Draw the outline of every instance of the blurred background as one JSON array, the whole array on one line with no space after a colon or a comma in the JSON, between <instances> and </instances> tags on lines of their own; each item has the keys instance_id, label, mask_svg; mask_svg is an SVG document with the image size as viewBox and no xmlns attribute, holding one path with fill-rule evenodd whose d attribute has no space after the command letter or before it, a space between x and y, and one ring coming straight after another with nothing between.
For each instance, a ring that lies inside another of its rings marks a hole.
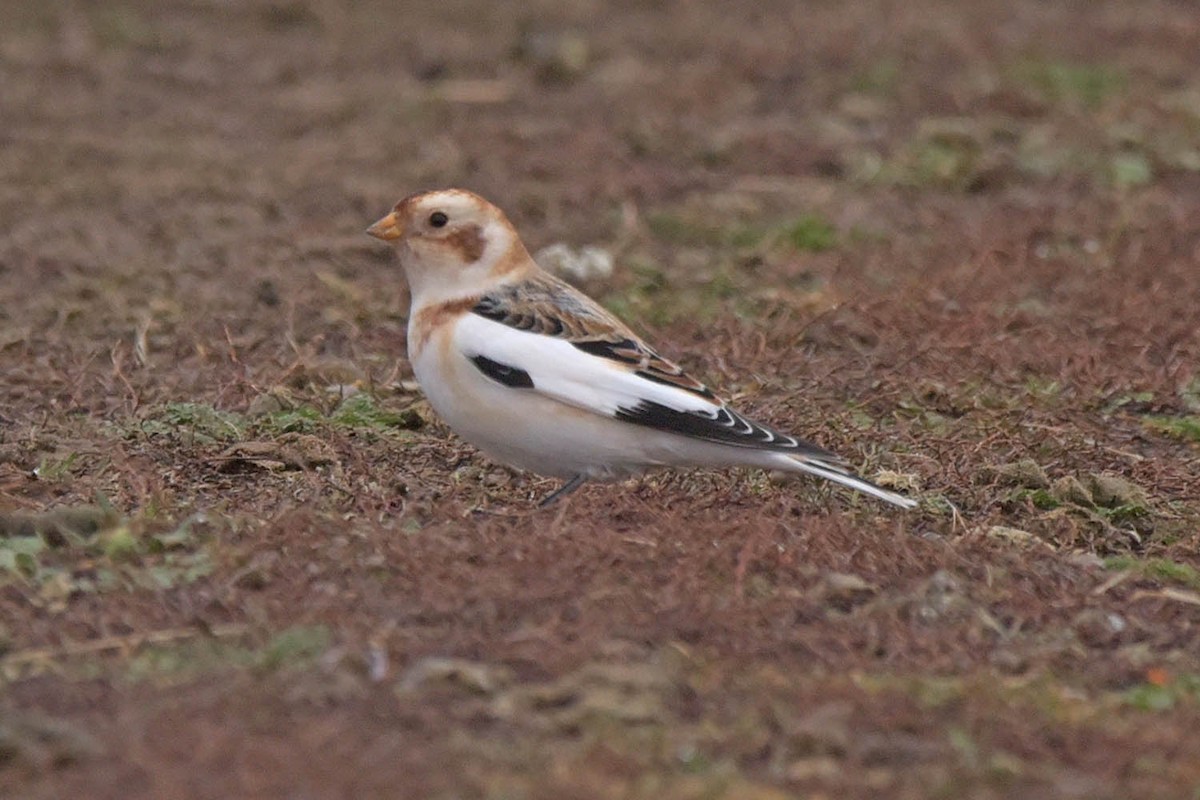
<instances>
[{"instance_id":1,"label":"blurred background","mask_svg":"<svg viewBox=\"0 0 1200 800\"><path fill-rule=\"evenodd\" d=\"M0 5L1 135L0 172L2 303L39 314L19 325L11 312L0 317L10 343L29 333L60 332L43 350L81 349L72 336L111 343L140 334L142 353L186 358L253 324L260 314L287 314L300 339L319 335L335 317L402 314L405 300L385 251L360 231L398 198L426 188L466 185L508 210L534 249L559 241L600 245L622 259L607 301L653 324L740 311L752 322L780 297L810 315L853 295L951 270L937 292L967 303L981 288L1015 304L1052 302L1045 292L1005 289L1013 264L1054 260L1055 266L1024 281L1056 281L1058 273L1146 257L1147 241L1130 242L1141 220L1121 199L1162 185L1194 193L1200 162L1200 88L1193 72L1197 22L1186 3L1160 2L764 2L748 9L695 1L516 4L282 0L267 2L77 2ZM1151 193L1165 205L1158 217L1188 214L1193 207ZM819 294L835 271L842 283Z\"/></svg>"},{"instance_id":2,"label":"blurred background","mask_svg":"<svg viewBox=\"0 0 1200 800\"><path fill-rule=\"evenodd\" d=\"M1045 265L1020 281L1043 282L1165 244L1125 241L1142 222L1122 199L1157 185L1194 190L1199 168L1200 97L1193 62L1196 22L1187 3L765 2L746 9L705 2L405 3L281 0L277 2L7 3L0 7L2 102L0 302L39 313L35 325L0 316L8 340L57 332L38 349L84 360L88 342L128 340L140 329L144 356L186 361L257 322L287 316L299 340L328 332L332 317L402 314L405 300L388 253L360 232L395 200L419 189L460 185L484 194L510 213L534 250L556 242L599 245L621 258L613 283L591 287L616 309L649 324L742 311L751 322L782 302L811 315L852 295L919 281L963 304L981 290L1015 304L1053 303L1044 286L1017 288L1011 269ZM1158 193L1156 217L1180 217L1192 209ZM359 305L348 308L339 298L352 277ZM833 273L844 283L819 294ZM1170 268L1144 261L1139 273Z\"/></svg>"}]
</instances>

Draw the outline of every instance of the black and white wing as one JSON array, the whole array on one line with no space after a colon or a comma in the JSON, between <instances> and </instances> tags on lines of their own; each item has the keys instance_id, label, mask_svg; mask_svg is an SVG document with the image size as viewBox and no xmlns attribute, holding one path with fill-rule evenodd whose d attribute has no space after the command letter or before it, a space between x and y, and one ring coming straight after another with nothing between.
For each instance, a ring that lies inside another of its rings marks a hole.
<instances>
[{"instance_id":1,"label":"black and white wing","mask_svg":"<svg viewBox=\"0 0 1200 800\"><path fill-rule=\"evenodd\" d=\"M687 375L679 366L660 356L605 310L569 286L548 277L533 283L518 284L481 298L459 324L457 338L463 352L487 376L512 387L537 392L574 407L646 427L731 446L774 450L838 465L844 463L837 456L813 444L751 421L736 412L704 385Z\"/></svg>"}]
</instances>

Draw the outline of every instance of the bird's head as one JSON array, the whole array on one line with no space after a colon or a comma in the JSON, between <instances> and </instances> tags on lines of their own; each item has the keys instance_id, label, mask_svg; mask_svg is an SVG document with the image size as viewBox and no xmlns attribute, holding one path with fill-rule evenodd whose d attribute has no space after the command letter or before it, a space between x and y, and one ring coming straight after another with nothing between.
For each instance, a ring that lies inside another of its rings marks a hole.
<instances>
[{"instance_id":1,"label":"bird's head","mask_svg":"<svg viewBox=\"0 0 1200 800\"><path fill-rule=\"evenodd\" d=\"M456 299L482 293L534 267L517 233L502 211L481 197L466 190L447 189L414 194L398 202L391 212L367 229L368 234L395 245L410 286L415 306Z\"/></svg>"}]
</instances>

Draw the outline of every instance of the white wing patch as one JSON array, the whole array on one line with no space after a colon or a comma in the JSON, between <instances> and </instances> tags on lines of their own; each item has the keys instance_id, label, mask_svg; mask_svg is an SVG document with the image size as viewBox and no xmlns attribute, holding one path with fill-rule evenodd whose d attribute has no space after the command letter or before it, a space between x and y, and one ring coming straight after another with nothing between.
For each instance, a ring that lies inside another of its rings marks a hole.
<instances>
[{"instance_id":1,"label":"white wing patch","mask_svg":"<svg viewBox=\"0 0 1200 800\"><path fill-rule=\"evenodd\" d=\"M711 399L675 385L648 379L624 363L587 353L565 339L517 329L472 313L460 318L455 331L455 344L459 351L490 378L521 391L533 391L584 411L692 438L733 446L772 450L839 464L843 462L837 456L808 442L778 432L742 417L715 397ZM511 377L528 376L528 383Z\"/></svg>"},{"instance_id":2,"label":"white wing patch","mask_svg":"<svg viewBox=\"0 0 1200 800\"><path fill-rule=\"evenodd\" d=\"M563 339L518 330L473 314L466 314L457 322L454 341L458 350L468 358L481 356L529 374L534 390L571 406L605 416L615 417L620 410L631 408L644 401L652 401L677 411L716 414L721 406L688 391L641 378L618 362L589 355Z\"/></svg>"}]
</instances>

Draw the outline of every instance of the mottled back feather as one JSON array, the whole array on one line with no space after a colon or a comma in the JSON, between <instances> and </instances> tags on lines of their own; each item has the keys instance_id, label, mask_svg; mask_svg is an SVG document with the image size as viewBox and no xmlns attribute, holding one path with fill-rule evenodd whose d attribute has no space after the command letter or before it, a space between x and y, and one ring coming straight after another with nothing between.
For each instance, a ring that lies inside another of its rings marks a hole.
<instances>
[{"instance_id":1,"label":"mottled back feather","mask_svg":"<svg viewBox=\"0 0 1200 800\"><path fill-rule=\"evenodd\" d=\"M566 340L581 351L631 367L636 374L649 380L679 388L709 400L716 400L715 396L706 386L687 375L682 368L659 355L642 341L622 322L570 285L543 272L530 280L499 287L478 300L471 312L510 327Z\"/></svg>"}]
</instances>

